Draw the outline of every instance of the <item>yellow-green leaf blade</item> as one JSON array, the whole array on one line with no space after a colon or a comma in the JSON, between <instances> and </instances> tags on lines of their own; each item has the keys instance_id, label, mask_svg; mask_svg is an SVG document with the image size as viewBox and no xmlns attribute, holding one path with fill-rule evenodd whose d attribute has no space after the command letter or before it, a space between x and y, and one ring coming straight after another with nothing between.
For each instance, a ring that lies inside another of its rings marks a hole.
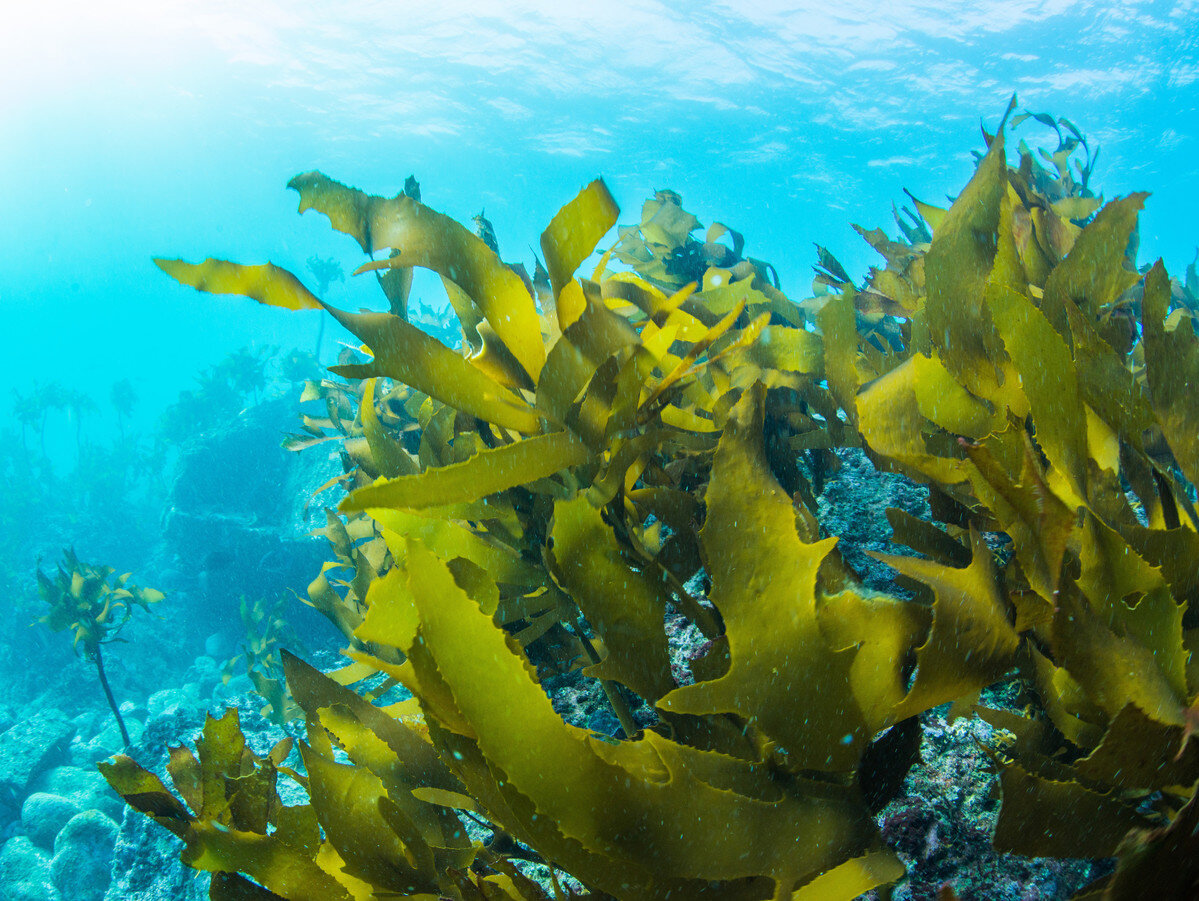
<instances>
[{"instance_id":1,"label":"yellow-green leaf blade","mask_svg":"<svg viewBox=\"0 0 1199 901\"><path fill-rule=\"evenodd\" d=\"M267 305L293 310L322 309L323 303L306 289L296 276L287 270L270 263L255 265L245 265L210 257L200 264L187 263L181 259L154 258L155 264L178 282L208 293L241 295Z\"/></svg>"},{"instance_id":2,"label":"yellow-green leaf blade","mask_svg":"<svg viewBox=\"0 0 1199 901\"><path fill-rule=\"evenodd\" d=\"M506 428L526 433L539 431L541 420L538 414L519 397L492 379L462 356L399 317L383 313L353 313L327 308L338 321L363 341L375 356L369 363L335 367L333 371L352 378L385 376L414 388L457 409Z\"/></svg>"},{"instance_id":3,"label":"yellow-green leaf blade","mask_svg":"<svg viewBox=\"0 0 1199 901\"><path fill-rule=\"evenodd\" d=\"M617 221L619 209L602 179L596 179L580 191L578 195L556 214L541 236L540 242L550 276L555 298L582 262L595 248L599 241Z\"/></svg>"},{"instance_id":4,"label":"yellow-green leaf blade","mask_svg":"<svg viewBox=\"0 0 1199 901\"><path fill-rule=\"evenodd\" d=\"M590 451L572 432L558 431L480 452L463 462L385 481L353 492L339 506L344 513L377 507L414 508L470 501L540 479L584 462L590 457Z\"/></svg>"}]
</instances>

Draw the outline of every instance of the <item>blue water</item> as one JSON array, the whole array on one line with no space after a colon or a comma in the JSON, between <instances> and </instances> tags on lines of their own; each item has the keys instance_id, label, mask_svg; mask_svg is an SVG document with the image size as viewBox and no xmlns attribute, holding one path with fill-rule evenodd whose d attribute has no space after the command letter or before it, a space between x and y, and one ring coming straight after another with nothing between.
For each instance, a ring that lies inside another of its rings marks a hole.
<instances>
[{"instance_id":1,"label":"blue water","mask_svg":"<svg viewBox=\"0 0 1199 901\"><path fill-rule=\"evenodd\" d=\"M131 378L143 400L137 412L145 424L201 369L248 341L307 345L315 316L284 316L231 299L202 298L171 283L149 263L152 255L270 260L299 271L310 254L338 257L348 269L362 260L355 244L315 215L295 217L296 196L283 186L297 172L315 168L372 193L395 193L412 172L421 180L425 202L463 221L485 208L508 260L524 259L554 211L597 173L605 177L630 222L655 188L673 187L705 225L718 219L747 234L749 254L774 262L791 297L807 292L814 241L828 246L857 278L876 260L849 225L886 226L904 187L934 203L966 181L981 119L995 125L1013 91L1028 109L1069 117L1101 151L1096 183L1108 198L1136 189L1154 192L1142 221L1142 260L1163 256L1174 273L1192 259L1199 195L1199 6L1195 3L1006 2L670 4L463 3L125 2L111 4L27 3L6 11L0 50L0 295L9 331L7 378L18 386L53 376L101 395L115 379ZM330 298L344 306L377 302L372 284L335 284Z\"/></svg>"}]
</instances>

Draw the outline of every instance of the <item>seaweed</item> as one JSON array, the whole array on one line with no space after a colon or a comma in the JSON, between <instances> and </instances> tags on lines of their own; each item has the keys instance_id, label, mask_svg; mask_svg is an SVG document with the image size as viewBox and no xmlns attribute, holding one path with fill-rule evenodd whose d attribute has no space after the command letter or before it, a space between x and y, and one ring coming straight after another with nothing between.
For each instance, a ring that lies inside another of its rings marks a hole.
<instances>
[{"instance_id":1,"label":"seaweed","mask_svg":"<svg viewBox=\"0 0 1199 901\"><path fill-rule=\"evenodd\" d=\"M139 587L130 581L131 573L117 575L114 568L87 564L80 561L73 550L69 548L63 551L63 558L52 575L43 574L39 561L37 576L40 597L51 609L37 620L54 632L71 631L73 649L95 665L98 677L121 734L125 748L130 746L129 735L105 674L102 650L103 645L118 640L118 635L131 618L136 607L148 610L150 605L162 600L165 596L156 589Z\"/></svg>"},{"instance_id":2,"label":"seaweed","mask_svg":"<svg viewBox=\"0 0 1199 901\"><path fill-rule=\"evenodd\" d=\"M526 280L483 239L407 194L377 198L314 171L292 179L302 210L316 209L369 253L388 252L358 273L427 268L439 273L464 335L458 351L407 321L384 287L390 313L338 310L276 266L158 260L178 282L287 309L323 309L359 338L368 357L335 366L341 381L309 385L304 398L325 400L329 418L307 422L310 438L345 442L345 496L322 530L336 557L309 589L310 600L347 636L349 665L326 676L285 654L286 681L309 726L302 752L309 804L283 808L270 790L239 814L231 800L273 778L278 763L245 754L232 721L207 727L198 762L171 772L187 807L127 757L105 768L117 791L185 839L185 861L220 874L213 897L233 897L248 876L272 897L545 898L520 870L532 860L575 877L593 898L851 898L904 875L873 821L915 759L918 715L949 701L993 724L1002 803L995 844L1014 853L1110 857L1130 830L1169 829L1199 780L1195 602L1199 587L1194 489L1197 473L1196 335L1159 262L1141 277L1132 239L1145 194L1101 203L1087 192L1094 155L1070 122L1032 116L1058 133L1058 150L1009 167L1003 146L1014 98L967 185L945 210L918 201L897 239L860 229L885 260L858 288L827 250L818 249L818 297L794 305L743 251L739 235L717 260L692 247L696 222L672 192L660 192L588 275L575 274L619 217L614 201L598 179L560 210L540 238L545 276ZM927 556L880 555L915 600L868 590L820 524L814 490L829 450L852 447L935 491L935 523L894 516L897 536ZM553 677L596 680L620 728L605 736L563 721L546 695ZM707 643L680 681L664 633L667 616L682 616ZM1004 679L1026 687L1025 712L983 707L979 690ZM397 682L414 696L397 706L374 703ZM345 687L380 673L388 680L363 695ZM984 533L1005 533L1012 552L994 554ZM464 820L490 832L486 845L465 837ZM215 774L197 793L194 770ZM634 271L609 271L614 256Z\"/></svg>"},{"instance_id":3,"label":"seaweed","mask_svg":"<svg viewBox=\"0 0 1199 901\"><path fill-rule=\"evenodd\" d=\"M252 603L242 596L239 607L240 618L246 630L246 639L239 654L226 661L222 668L222 681L227 684L238 669L242 669L266 704L259 713L281 725L298 718L302 713L292 698L286 684L283 671L281 651L284 646L298 647L298 639L283 615L283 609L286 599L280 598L270 605L260 598Z\"/></svg>"},{"instance_id":4,"label":"seaweed","mask_svg":"<svg viewBox=\"0 0 1199 901\"><path fill-rule=\"evenodd\" d=\"M1003 165L1003 134L995 136L971 183L935 230L925 261L927 289L909 320L915 348L882 362L886 374L867 384L855 399L867 444L921 477L936 481L973 508L976 528L1002 528L1015 544L1003 576L1018 628L1027 638L1018 660L1020 674L1038 695L1045 719L978 711L1017 739L1001 756L1016 761L1001 770L1003 801L995 844L1016 852L1098 857L1113 855L1128 828L1160 821L1192 794L1199 766L1189 724L1199 685L1187 662L1194 639L1186 614L1194 599L1196 411L1194 397L1180 386L1194 377L1195 333L1178 319L1166 327L1169 283L1160 260L1144 277L1142 316L1130 320L1127 293L1140 282L1130 241L1145 195L1133 194L1104 205L1071 239L1069 250L1058 263L1035 238L1057 214L1027 179L1027 163L1014 172Z\"/></svg>"}]
</instances>

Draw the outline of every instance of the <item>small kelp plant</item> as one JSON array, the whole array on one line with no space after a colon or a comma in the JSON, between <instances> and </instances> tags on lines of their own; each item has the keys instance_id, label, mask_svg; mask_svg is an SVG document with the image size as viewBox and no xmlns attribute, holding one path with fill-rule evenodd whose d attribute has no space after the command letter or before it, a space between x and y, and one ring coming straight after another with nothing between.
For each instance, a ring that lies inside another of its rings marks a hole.
<instances>
[{"instance_id":1,"label":"small kelp plant","mask_svg":"<svg viewBox=\"0 0 1199 901\"><path fill-rule=\"evenodd\" d=\"M222 680L226 685L236 675L243 672L253 685L255 691L266 703L259 713L282 725L302 715L289 694L282 670L281 650L285 646L296 648L299 640L282 614L287 598L281 597L271 604L261 598L252 602L243 596L240 601L240 616L247 635L239 653L225 662L222 668Z\"/></svg>"},{"instance_id":2,"label":"small kelp plant","mask_svg":"<svg viewBox=\"0 0 1199 901\"><path fill-rule=\"evenodd\" d=\"M920 714L945 703L993 724L1002 798L996 846L1016 853L1102 858L1127 849L1103 897L1138 898L1127 886L1167 894L1194 866L1154 867L1195 816L1199 623L1199 538L1194 507L1199 455L1199 340L1160 263L1142 275L1129 253L1144 194L1104 202L1089 192L1090 152L1059 119L1057 151L1007 164L1003 117L970 181L947 210L918 202L893 241L877 230L861 232L887 261L858 286L821 250L818 297L792 304L728 229L688 243L697 223L664 191L615 247L635 271L610 271L611 252L581 277L575 273L617 221L617 208L602 180L588 185L556 215L540 238L544 264L531 279L503 263L488 243L411 195L372 196L313 171L292 179L302 210L315 209L372 255L390 313L335 309L275 265L157 260L180 283L294 310L324 310L358 337L369 357L333 368L346 382L312 383L305 396L326 401L329 419L309 422L305 441L344 441L346 496L323 530L335 557L309 588L310 601L347 635L349 665L325 675L284 653L286 684L308 722L301 769L283 767L290 744L261 757L247 750L234 711L207 723L197 751L174 749L169 769L179 796L126 756L102 767L117 792L184 840L183 860L214 874L212 898L421 899L850 899L905 875L874 822L917 757ZM896 541L921 556L884 555L912 600L869 590L821 527L814 482L849 447L929 488L932 522L889 510ZM418 265L440 274L464 334L456 351L410 323L387 279ZM546 692L562 676L599 685L620 727L607 736L563 721ZM667 625L683 622L703 651L683 668L671 654ZM1016 710L983 706L979 692L1001 681L1022 699ZM275 787L281 772L307 788L308 803L284 806ZM379 674L410 689L410 700L383 707ZM549 867L545 886L528 878L530 860ZM582 883L582 896L561 886L560 871ZM373 692L349 688L373 675Z\"/></svg>"},{"instance_id":3,"label":"small kelp plant","mask_svg":"<svg viewBox=\"0 0 1199 901\"><path fill-rule=\"evenodd\" d=\"M82 654L96 666L98 677L109 705L117 722L125 747L130 747L130 738L105 674L102 645L118 640L118 634L129 621L136 606L146 609L163 599L163 593L155 589L139 587L130 581L132 573L117 575L114 568L81 563L73 549L66 549L55 573L47 575L38 567L37 574L40 595L51 609L37 621L56 632L67 630L73 634L73 650Z\"/></svg>"}]
</instances>

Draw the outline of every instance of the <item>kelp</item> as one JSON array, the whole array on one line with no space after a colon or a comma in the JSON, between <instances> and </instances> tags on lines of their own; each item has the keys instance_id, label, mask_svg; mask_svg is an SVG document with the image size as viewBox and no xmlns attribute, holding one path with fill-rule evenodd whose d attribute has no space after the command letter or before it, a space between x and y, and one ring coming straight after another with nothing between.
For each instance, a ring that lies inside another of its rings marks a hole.
<instances>
[{"instance_id":1,"label":"kelp","mask_svg":"<svg viewBox=\"0 0 1199 901\"><path fill-rule=\"evenodd\" d=\"M118 640L119 633L131 619L135 608L146 610L164 599L164 594L156 589L139 587L131 581L132 573L117 574L113 567L88 564L80 561L73 548L63 550L63 558L52 575L44 574L39 561L36 574L40 596L50 609L37 621L55 632L68 631L72 633L72 648L95 665L100 683L118 726L126 749L130 744L129 735L105 673L102 646Z\"/></svg>"},{"instance_id":2,"label":"kelp","mask_svg":"<svg viewBox=\"0 0 1199 901\"><path fill-rule=\"evenodd\" d=\"M743 234L719 222L715 222L707 229L702 243L691 234L702 227L698 219L683 209L681 195L665 188L643 203L640 225L618 228L619 240L612 252L615 258L628 265L642 277L654 284L669 289L680 288L691 282L700 282L707 271L714 268L733 271L738 279L753 278L761 286L777 291L779 284L777 273L771 263L743 256L745 241Z\"/></svg>"},{"instance_id":3,"label":"kelp","mask_svg":"<svg viewBox=\"0 0 1199 901\"><path fill-rule=\"evenodd\" d=\"M239 669L248 677L257 693L266 703L259 713L280 725L300 717L301 712L290 695L283 672L281 650L286 645L295 646L297 639L282 612L287 598L280 598L270 605L263 598L250 602L242 596L238 610L247 635L240 652L222 666L222 680L226 685Z\"/></svg>"},{"instance_id":4,"label":"kelp","mask_svg":"<svg viewBox=\"0 0 1199 901\"><path fill-rule=\"evenodd\" d=\"M1017 853L1110 856L1128 829L1167 829L1199 778L1197 671L1187 659L1199 636L1187 606L1199 595L1194 510L1195 401L1183 388L1197 339L1159 264L1144 280L1126 253L1144 197L1136 194L1101 207L1087 188L1094 156L1069 122L1031 117L1058 130L1059 150L1009 167L1001 124L969 183L947 210L916 201L894 242L879 230L859 230L886 261L857 286L827 250L819 250L819 297L793 305L762 266L742 257L742 236L717 226L701 246L677 195L660 191L592 272L576 273L618 217L604 183L588 184L541 235L546 274L529 281L498 258L493 231L475 235L407 195L379 198L310 172L290 185L365 250L391 253L360 272L423 266L439 273L466 339L456 351L392 312L349 314L308 295L281 269L171 263L178 280L288 308L320 305L360 339L369 358L335 368L346 381L309 386L304 396L325 401L330 416L308 430L346 442L346 496L323 530L335 557L309 589L310 600L348 637L350 665L327 677L285 656L287 683L309 726L301 752L310 803L289 809L261 790L253 816L213 806L181 765L183 806L129 760L107 771L117 790L184 838L188 863L223 874L214 892L247 876L275 897L544 898L519 868L532 859L572 874L594 898L851 898L903 874L873 821L916 758L919 714L951 700L967 710L982 688L1005 678L1021 681L1038 703L1023 713L974 707L1007 738L993 747L1003 799L996 844ZM930 485L940 525L894 514L895 539L925 552L926 559L881 554L916 601L868 590L822 529L815 493L832 448L860 447L879 465ZM205 731L198 768L230 798L279 763L245 755L228 723ZM546 694L552 676L597 680L620 728L602 736L561 719ZM670 658L664 623L679 614L709 642L684 679ZM384 708L377 699L398 682L413 698ZM387 679L363 696L344 687L374 673ZM1011 553L994 554L983 533L1004 533ZM486 844L465 837L465 819L491 836ZM634 271L609 272L612 256Z\"/></svg>"},{"instance_id":5,"label":"kelp","mask_svg":"<svg viewBox=\"0 0 1199 901\"><path fill-rule=\"evenodd\" d=\"M1001 770L1003 800L996 842L1001 849L1068 856L1109 856L1129 827L1147 828L1191 796L1199 770L1189 726L1199 687L1187 667L1189 583L1165 574L1188 555L1197 522L1188 514L1194 494L1196 438L1194 394L1182 391L1196 347L1193 330L1178 315L1165 335L1171 288L1160 261L1143 277L1126 254L1145 195L1130 195L1098 208L1084 188L1090 161L1081 164L1082 183L1070 180L1065 159L1055 155L1056 180L1039 171L1023 149L1018 171L995 165L1003 151L1003 133L996 135L970 184L933 231L925 270L944 269L946 277L929 278L910 315L911 333L932 339L892 355L887 374L862 388L855 401L868 447L890 456L899 445L898 422L882 414L881 404L914 411L904 423L902 462L931 481L968 484L979 528L1002 527L1015 545L1003 577L1018 626L1031 644L1018 660L1021 676L1036 690L1052 728L1036 742L1016 741L1013 764ZM902 370L929 366L924 360L942 362L984 419L921 409L921 376L889 387ZM1048 254L1053 222L1073 228L1068 245ZM1135 800L1163 791L1150 816L1136 809ZM970 225L965 241L954 226L959 206ZM1143 296L1140 318L1128 298L1134 286ZM1005 720L995 724L1020 736L1028 727ZM1156 510L1179 510L1168 521Z\"/></svg>"}]
</instances>

